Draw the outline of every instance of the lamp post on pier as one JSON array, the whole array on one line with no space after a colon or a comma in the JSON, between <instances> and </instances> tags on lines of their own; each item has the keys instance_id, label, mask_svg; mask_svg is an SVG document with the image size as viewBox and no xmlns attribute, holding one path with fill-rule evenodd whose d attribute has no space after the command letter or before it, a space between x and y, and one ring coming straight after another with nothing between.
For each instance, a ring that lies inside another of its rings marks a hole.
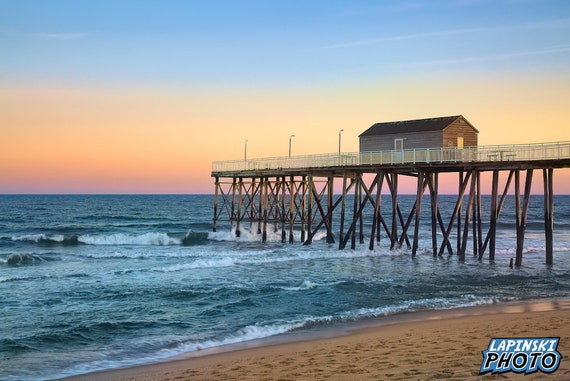
<instances>
[{"instance_id":1,"label":"lamp post on pier","mask_svg":"<svg viewBox=\"0 0 570 381\"><path fill-rule=\"evenodd\" d=\"M344 130L345 129L340 129L338 135L338 151L340 157L341 149L341 135Z\"/></svg>"},{"instance_id":2,"label":"lamp post on pier","mask_svg":"<svg viewBox=\"0 0 570 381\"><path fill-rule=\"evenodd\" d=\"M244 162L248 161L247 160L247 147L248 139L246 139L244 143Z\"/></svg>"},{"instance_id":3,"label":"lamp post on pier","mask_svg":"<svg viewBox=\"0 0 570 381\"><path fill-rule=\"evenodd\" d=\"M291 158L291 142L293 137L295 137L295 135L290 135L289 140L289 149L288 154L289 152L289 158Z\"/></svg>"}]
</instances>

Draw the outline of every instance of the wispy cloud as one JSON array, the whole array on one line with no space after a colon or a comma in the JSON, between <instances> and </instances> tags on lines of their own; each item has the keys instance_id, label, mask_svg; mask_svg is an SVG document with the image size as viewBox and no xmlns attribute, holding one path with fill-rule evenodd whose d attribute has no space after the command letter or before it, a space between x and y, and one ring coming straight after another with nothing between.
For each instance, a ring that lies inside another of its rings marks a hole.
<instances>
[{"instance_id":1,"label":"wispy cloud","mask_svg":"<svg viewBox=\"0 0 570 381\"><path fill-rule=\"evenodd\" d=\"M544 0L454 0L450 5L457 7L473 7L484 6L490 4L496 4L501 2L510 5L523 4L533 2L544 2Z\"/></svg>"},{"instance_id":2,"label":"wispy cloud","mask_svg":"<svg viewBox=\"0 0 570 381\"><path fill-rule=\"evenodd\" d=\"M557 45L540 49L517 52L512 52L501 54L484 56L460 58L456 59L426 61L406 64L403 66L411 67L415 67L438 66L460 64L480 62L504 60L529 56L537 56L553 54L570 52L570 45Z\"/></svg>"},{"instance_id":3,"label":"wispy cloud","mask_svg":"<svg viewBox=\"0 0 570 381\"><path fill-rule=\"evenodd\" d=\"M86 38L90 34L83 32L62 33L40 32L32 32L19 30L12 28L0 28L0 34L11 36L16 36L30 38L39 39L62 40L73 40Z\"/></svg>"},{"instance_id":4,"label":"wispy cloud","mask_svg":"<svg viewBox=\"0 0 570 381\"><path fill-rule=\"evenodd\" d=\"M32 33L31 36L35 38L41 39L64 40L70 40L81 39L86 37L89 35L86 33Z\"/></svg>"},{"instance_id":5,"label":"wispy cloud","mask_svg":"<svg viewBox=\"0 0 570 381\"><path fill-rule=\"evenodd\" d=\"M570 18L563 18L565 19L549 20L532 23L519 24L493 27L467 28L454 29L430 32L426 32L409 34L358 40L324 46L315 50L326 50L350 48L393 42L409 40L422 39L434 37L450 36L464 34L474 33L510 31L530 29L549 28L570 28Z\"/></svg>"},{"instance_id":6,"label":"wispy cloud","mask_svg":"<svg viewBox=\"0 0 570 381\"><path fill-rule=\"evenodd\" d=\"M319 48L317 49L321 50L348 48L370 45L379 44L387 42L391 42L409 40L441 36L455 35L477 31L477 29L457 29L455 30L448 30L433 32L429 32L412 34L392 36L376 38L365 39L330 45Z\"/></svg>"}]
</instances>

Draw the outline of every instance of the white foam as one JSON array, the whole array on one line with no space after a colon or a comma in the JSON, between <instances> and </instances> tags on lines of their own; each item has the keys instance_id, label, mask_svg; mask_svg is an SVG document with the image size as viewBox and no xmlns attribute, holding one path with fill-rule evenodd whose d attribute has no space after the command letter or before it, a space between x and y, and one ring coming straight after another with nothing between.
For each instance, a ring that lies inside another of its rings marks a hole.
<instances>
[{"instance_id":1,"label":"white foam","mask_svg":"<svg viewBox=\"0 0 570 381\"><path fill-rule=\"evenodd\" d=\"M173 272L182 271L190 269L207 268L226 267L235 265L236 259L228 257L221 257L223 258L204 259L200 259L190 263L180 264L158 268L153 271L161 272Z\"/></svg>"},{"instance_id":2,"label":"white foam","mask_svg":"<svg viewBox=\"0 0 570 381\"><path fill-rule=\"evenodd\" d=\"M293 287L283 287L282 289L289 291L298 291L307 290L315 288L319 286L318 284L307 280L304 280L299 286Z\"/></svg>"},{"instance_id":3,"label":"white foam","mask_svg":"<svg viewBox=\"0 0 570 381\"><path fill-rule=\"evenodd\" d=\"M242 242L257 242L262 240L262 234L258 234L256 226L251 229L244 227L240 227L240 233L238 238L237 233L237 229L233 228L229 231L208 232L208 239L215 241ZM283 235L282 231L276 231L272 228L267 230L266 239L267 242L281 242ZM315 234L312 241L319 241L326 238L326 232L321 231ZM298 243L301 241L301 231L293 231L293 240ZM289 239L289 231L285 232L287 243Z\"/></svg>"},{"instance_id":4,"label":"white foam","mask_svg":"<svg viewBox=\"0 0 570 381\"><path fill-rule=\"evenodd\" d=\"M62 235L49 235L49 236L45 234L33 234L31 235L14 236L10 238L14 241L30 241L38 243L36 242L44 241L63 242L65 237Z\"/></svg>"},{"instance_id":5,"label":"white foam","mask_svg":"<svg viewBox=\"0 0 570 381\"><path fill-rule=\"evenodd\" d=\"M169 245L181 245L181 240L169 236L165 233L151 232L139 235L124 234L120 233L109 235L82 235L78 237L78 241L90 245L162 245L160 246Z\"/></svg>"},{"instance_id":6,"label":"white foam","mask_svg":"<svg viewBox=\"0 0 570 381\"><path fill-rule=\"evenodd\" d=\"M426 310L444 310L463 307L467 307L493 304L498 302L497 298L487 297L478 297L474 295L467 295L456 299L437 298L421 299L405 301L398 304L374 308L364 308L343 312L338 315L343 320L353 320L370 317L387 316L405 312L412 312Z\"/></svg>"}]
</instances>

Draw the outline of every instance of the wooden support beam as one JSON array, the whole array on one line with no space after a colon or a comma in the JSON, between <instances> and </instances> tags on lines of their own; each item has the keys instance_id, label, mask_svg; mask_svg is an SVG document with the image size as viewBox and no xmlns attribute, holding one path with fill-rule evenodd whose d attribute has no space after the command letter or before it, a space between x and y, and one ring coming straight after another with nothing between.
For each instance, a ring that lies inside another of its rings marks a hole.
<instances>
[{"instance_id":1,"label":"wooden support beam","mask_svg":"<svg viewBox=\"0 0 570 381\"><path fill-rule=\"evenodd\" d=\"M467 209L465 215L465 219L464 230L462 239L462 243L459 252L458 250L458 255L460 260L465 260L465 256L468 237L470 218L472 213L473 205L475 198L476 187L477 177L477 171L473 170L471 173L471 184L469 193L469 197Z\"/></svg>"},{"instance_id":2,"label":"wooden support beam","mask_svg":"<svg viewBox=\"0 0 570 381\"><path fill-rule=\"evenodd\" d=\"M313 204L313 187L314 189L313 176L309 174L308 179L308 196L307 219L307 231L308 237L304 244L308 244L312 243L313 234L312 233L312 220L313 212L312 208Z\"/></svg>"},{"instance_id":3,"label":"wooden support beam","mask_svg":"<svg viewBox=\"0 0 570 381\"><path fill-rule=\"evenodd\" d=\"M269 180L266 176L263 182L263 190L262 188L263 196L263 222L262 241L264 244L267 240L267 225L268 221L269 193Z\"/></svg>"},{"instance_id":4,"label":"wooden support beam","mask_svg":"<svg viewBox=\"0 0 570 381\"><path fill-rule=\"evenodd\" d=\"M446 230L441 215L438 204L438 173L434 173L433 181L428 181L429 190L432 197L432 244L433 254L435 258L439 253L437 242L437 234L436 230L438 225L443 236ZM451 244L448 240L445 244L447 248L449 255L453 255L453 249ZM434 217L436 222L438 224L434 223Z\"/></svg>"},{"instance_id":5,"label":"wooden support beam","mask_svg":"<svg viewBox=\"0 0 570 381\"><path fill-rule=\"evenodd\" d=\"M397 192L398 184L398 174L392 172L387 179L392 199L392 204L391 235L390 240L391 238L391 244L390 249L394 249L394 248L398 242L397 225L397 220L398 198Z\"/></svg>"},{"instance_id":6,"label":"wooden support beam","mask_svg":"<svg viewBox=\"0 0 570 381\"><path fill-rule=\"evenodd\" d=\"M456 245L458 256L460 256L461 252L461 247L462 217L462 207L463 201L462 199L457 212L457 226L456 241ZM458 185L458 194L461 190L461 188L464 182L464 173L461 169L458 174L459 178Z\"/></svg>"},{"instance_id":7,"label":"wooden support beam","mask_svg":"<svg viewBox=\"0 0 570 381\"><path fill-rule=\"evenodd\" d=\"M424 180L424 173L421 171L418 172L417 186L417 190L415 208L415 213L416 219L415 217L414 233L412 251L412 256L415 256L418 248L420 219L421 217L421 207L423 195L425 188L427 184Z\"/></svg>"},{"instance_id":8,"label":"wooden support beam","mask_svg":"<svg viewBox=\"0 0 570 381\"><path fill-rule=\"evenodd\" d=\"M322 194L318 195L315 188L313 195L315 196L315 202L317 205L321 215L321 219L319 223L313 228L312 233L311 240L321 227L323 225L327 226L327 225L331 219L335 209L339 205L343 198L339 198L336 202L334 202L331 206L327 213L325 214L320 201ZM330 243L335 243L333 236L333 242ZM304 243L307 244L309 243Z\"/></svg>"},{"instance_id":9,"label":"wooden support beam","mask_svg":"<svg viewBox=\"0 0 570 381\"><path fill-rule=\"evenodd\" d=\"M482 227L482 203L481 184L480 171L477 171L477 256L482 259L483 253L483 248Z\"/></svg>"},{"instance_id":10,"label":"wooden support beam","mask_svg":"<svg viewBox=\"0 0 570 381\"><path fill-rule=\"evenodd\" d=\"M386 224L382 216L381 205L382 207L382 200L381 196L384 180L385 174L384 172L378 173L380 175L379 182L377 185L377 201L373 208L377 209L376 218L377 222L376 235L376 241L379 245L381 241L381 224L386 228Z\"/></svg>"},{"instance_id":11,"label":"wooden support beam","mask_svg":"<svg viewBox=\"0 0 570 381\"><path fill-rule=\"evenodd\" d=\"M374 239L377 230L377 239L380 243L380 230L379 228L380 224L379 217L381 213L381 195L383 182L384 178L384 172L379 172L376 176L377 179L376 184L376 200L374 204L374 211L371 231L369 245L369 250L374 250Z\"/></svg>"},{"instance_id":12,"label":"wooden support beam","mask_svg":"<svg viewBox=\"0 0 570 381\"><path fill-rule=\"evenodd\" d=\"M431 212L432 243L433 257L437 256L438 251L437 238L437 226L438 204L438 173L436 172L431 173L429 178L427 178L430 192Z\"/></svg>"},{"instance_id":13,"label":"wooden support beam","mask_svg":"<svg viewBox=\"0 0 570 381\"><path fill-rule=\"evenodd\" d=\"M399 213L400 219L402 223L402 233L399 238L398 243L401 247L405 239L408 248L413 248L409 241L407 233L412 221L417 214L417 203L418 197L416 194L416 200L414 203L406 221L404 225L400 210ZM422 198L426 187L428 182L420 180L418 175L418 181L422 181L421 185L418 183L421 187L420 193Z\"/></svg>"},{"instance_id":14,"label":"wooden support beam","mask_svg":"<svg viewBox=\"0 0 570 381\"><path fill-rule=\"evenodd\" d=\"M517 241L517 245L518 243L518 234L521 228L522 222L521 214L520 193L520 171L516 171L515 176L515 213L516 225ZM512 257L511 259L511 268L512 266Z\"/></svg>"},{"instance_id":15,"label":"wooden support beam","mask_svg":"<svg viewBox=\"0 0 570 381\"><path fill-rule=\"evenodd\" d=\"M344 233L345 211L346 202L347 188L347 175L345 172L343 175L343 186L342 197L341 214L340 218L339 235L339 249L342 249L342 243L344 239Z\"/></svg>"},{"instance_id":16,"label":"wooden support beam","mask_svg":"<svg viewBox=\"0 0 570 381\"><path fill-rule=\"evenodd\" d=\"M295 221L294 214L295 200L297 193L295 186L295 181L294 176L290 176L289 185L289 211L288 215L289 223L289 243L293 245L294 239L294 219Z\"/></svg>"},{"instance_id":17,"label":"wooden support beam","mask_svg":"<svg viewBox=\"0 0 570 381\"><path fill-rule=\"evenodd\" d=\"M515 171L511 170L509 173L503 192L500 200L498 206L497 218L499 217L506 199L510 185L512 181L513 175Z\"/></svg>"},{"instance_id":18,"label":"wooden support beam","mask_svg":"<svg viewBox=\"0 0 570 381\"><path fill-rule=\"evenodd\" d=\"M374 180L369 189L367 188L362 179L361 174L356 174L355 181L355 195L353 209L353 217L352 222L348 230L346 235L342 241L339 247L343 249L346 245L349 239L351 239L351 246L354 250L356 243L356 225L361 217L365 206L369 200L374 206L374 200L371 193L370 189L373 189L378 180L378 176L376 176ZM366 196L363 202L361 201L361 197L358 196L360 191L360 195L363 189L365 192Z\"/></svg>"},{"instance_id":19,"label":"wooden support beam","mask_svg":"<svg viewBox=\"0 0 570 381\"><path fill-rule=\"evenodd\" d=\"M353 208L353 220L351 226L349 230L351 241L351 249L355 250L356 238L355 234L356 228L355 228L358 218L358 209L359 193L361 185L361 177L357 176L355 180L356 181L356 185L354 193Z\"/></svg>"},{"instance_id":20,"label":"wooden support beam","mask_svg":"<svg viewBox=\"0 0 570 381\"><path fill-rule=\"evenodd\" d=\"M246 195L246 204L245 209L248 215L249 224L249 228L250 232L253 232L253 223L255 219L256 212L255 205L255 198L257 190L255 179L256 178L252 178L249 187L249 191L246 187L245 197Z\"/></svg>"},{"instance_id":21,"label":"wooden support beam","mask_svg":"<svg viewBox=\"0 0 570 381\"><path fill-rule=\"evenodd\" d=\"M283 176L280 183L281 193L280 207L281 233L281 242L286 244L286 222L288 214L286 210L286 197L287 199L286 190L286 178L287 177Z\"/></svg>"},{"instance_id":22,"label":"wooden support beam","mask_svg":"<svg viewBox=\"0 0 570 381\"><path fill-rule=\"evenodd\" d=\"M493 171L491 199L490 222L490 226L488 235L489 243L489 260L494 261L495 259L495 250L496 230L498 214L497 202L498 192L498 185L499 173L498 169Z\"/></svg>"},{"instance_id":23,"label":"wooden support beam","mask_svg":"<svg viewBox=\"0 0 570 381\"><path fill-rule=\"evenodd\" d=\"M327 186L328 190L327 195L327 214L326 221L327 219L326 226L327 232L326 239L329 244L335 243L332 227L333 202L334 194L334 178L331 176L328 177Z\"/></svg>"},{"instance_id":24,"label":"wooden support beam","mask_svg":"<svg viewBox=\"0 0 570 381\"><path fill-rule=\"evenodd\" d=\"M380 182L380 187L382 187L382 179L387 178L386 176L381 177L377 174L374 179L370 187L371 188L367 188L361 178L362 188L365 193L365 199L364 203L371 202L372 208L376 208L376 202L372 194L375 186ZM385 229L387 234L389 235L391 234L390 230L387 225L381 214L379 214L378 219L382 225Z\"/></svg>"},{"instance_id":25,"label":"wooden support beam","mask_svg":"<svg viewBox=\"0 0 570 381\"><path fill-rule=\"evenodd\" d=\"M214 207L213 228L213 232L216 232L217 227L218 211L218 196L220 187L219 178L217 175L215 178L215 186L214 203Z\"/></svg>"},{"instance_id":26,"label":"wooden support beam","mask_svg":"<svg viewBox=\"0 0 570 381\"><path fill-rule=\"evenodd\" d=\"M524 244L524 239L526 227L528 212L529 203L530 203L532 179L533 177L533 170L528 168L526 176L525 187L523 202L523 206L521 218L521 222L517 230L517 242L515 264L517 267L522 265L523 252Z\"/></svg>"},{"instance_id":27,"label":"wooden support beam","mask_svg":"<svg viewBox=\"0 0 570 381\"><path fill-rule=\"evenodd\" d=\"M517 173L514 169L513 171L510 171L509 176L507 180L500 200L498 200L498 173L497 176L497 180L492 182L496 185L496 189L492 187L495 191L495 195L493 198L493 189L492 192L491 209L495 210L495 214L491 213L490 221L492 221L494 214L495 216L495 223L494 228L492 223L490 223L490 227L480 251L479 259L482 259L483 255L486 250L492 236L493 238L493 246L496 235L496 222L501 214L502 208L507 197L513 175ZM489 259L494 260L494 254L492 256L490 253ZM495 205L493 207L493 200L495 201ZM494 253L494 247L492 252ZM495 175L492 177L495 178Z\"/></svg>"},{"instance_id":28,"label":"wooden support beam","mask_svg":"<svg viewBox=\"0 0 570 381\"><path fill-rule=\"evenodd\" d=\"M472 246L473 256L476 257L478 256L478 251L477 236L478 238L477 229L477 209L478 195L477 191L479 186L480 172L476 170L474 175L472 175L472 179L475 183L474 196L472 211Z\"/></svg>"},{"instance_id":29,"label":"wooden support beam","mask_svg":"<svg viewBox=\"0 0 570 381\"><path fill-rule=\"evenodd\" d=\"M471 174L472 173L468 172L459 190L458 198L447 228L444 233L443 241L439 251L439 255L442 255L446 245L449 241L449 237L453 226L454 221L456 218L457 214L461 207L464 195L466 190L467 184L470 178Z\"/></svg>"},{"instance_id":30,"label":"wooden support beam","mask_svg":"<svg viewBox=\"0 0 570 381\"><path fill-rule=\"evenodd\" d=\"M235 208L236 188L236 179L234 176L232 184L232 196L231 209L230 224L230 228L233 229L235 218Z\"/></svg>"},{"instance_id":31,"label":"wooden support beam","mask_svg":"<svg viewBox=\"0 0 570 381\"><path fill-rule=\"evenodd\" d=\"M236 237L240 237L241 233L242 206L243 200L243 178L239 177L238 188L238 204L236 218Z\"/></svg>"},{"instance_id":32,"label":"wooden support beam","mask_svg":"<svg viewBox=\"0 0 570 381\"><path fill-rule=\"evenodd\" d=\"M364 188L366 191L366 186L364 182L361 177L361 186L358 193L359 199L359 209L362 209L359 213L359 242L360 244L364 244L364 231L363 210L364 209L360 207L367 202L365 200L363 204L362 191Z\"/></svg>"},{"instance_id":33,"label":"wooden support beam","mask_svg":"<svg viewBox=\"0 0 570 381\"><path fill-rule=\"evenodd\" d=\"M545 259L547 265L553 265L553 236L554 214L554 204L553 181L553 168L543 169L544 195L544 210L545 232Z\"/></svg>"},{"instance_id":34,"label":"wooden support beam","mask_svg":"<svg viewBox=\"0 0 570 381\"><path fill-rule=\"evenodd\" d=\"M300 238L301 242L305 242L305 233L307 213L306 212L307 186L307 178L306 176L302 176L301 191L301 203L300 207L301 213L301 236Z\"/></svg>"},{"instance_id":35,"label":"wooden support beam","mask_svg":"<svg viewBox=\"0 0 570 381\"><path fill-rule=\"evenodd\" d=\"M257 229L257 234L262 234L263 218L263 178L259 177L258 190L258 207L257 216L258 220Z\"/></svg>"},{"instance_id":36,"label":"wooden support beam","mask_svg":"<svg viewBox=\"0 0 570 381\"><path fill-rule=\"evenodd\" d=\"M344 212L346 204L346 196L349 190L357 187L357 182L356 177L352 178L349 187L344 186L342 201L341 222L340 232L340 236L342 236L342 239L339 239L339 249L344 249L351 235L351 229L346 234L342 233L344 232L345 213Z\"/></svg>"}]
</instances>

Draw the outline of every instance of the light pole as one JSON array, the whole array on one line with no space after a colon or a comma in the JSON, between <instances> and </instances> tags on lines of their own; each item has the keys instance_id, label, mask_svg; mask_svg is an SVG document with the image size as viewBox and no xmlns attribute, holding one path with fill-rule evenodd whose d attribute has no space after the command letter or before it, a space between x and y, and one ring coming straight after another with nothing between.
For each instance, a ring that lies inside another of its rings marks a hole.
<instances>
[{"instance_id":1,"label":"light pole","mask_svg":"<svg viewBox=\"0 0 570 381\"><path fill-rule=\"evenodd\" d=\"M295 138L295 135L290 135L289 140L289 159L291 156L291 141L294 136Z\"/></svg>"},{"instance_id":2,"label":"light pole","mask_svg":"<svg viewBox=\"0 0 570 381\"><path fill-rule=\"evenodd\" d=\"M247 161L247 147L248 139L246 139L244 143L244 161Z\"/></svg>"},{"instance_id":3,"label":"light pole","mask_svg":"<svg viewBox=\"0 0 570 381\"><path fill-rule=\"evenodd\" d=\"M340 129L338 135L338 151L340 157L341 149L341 134L344 130L345 129Z\"/></svg>"}]
</instances>

